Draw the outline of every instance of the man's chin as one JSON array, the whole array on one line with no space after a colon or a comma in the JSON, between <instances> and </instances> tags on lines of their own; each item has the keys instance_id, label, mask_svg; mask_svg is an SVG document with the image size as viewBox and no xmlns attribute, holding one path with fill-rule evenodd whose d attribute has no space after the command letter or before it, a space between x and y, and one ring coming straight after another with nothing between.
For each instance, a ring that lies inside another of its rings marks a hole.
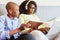
<instances>
[{"instance_id":1,"label":"man's chin","mask_svg":"<svg viewBox=\"0 0 60 40\"><path fill-rule=\"evenodd\" d=\"M14 16L17 18L19 18L19 16Z\"/></svg>"}]
</instances>

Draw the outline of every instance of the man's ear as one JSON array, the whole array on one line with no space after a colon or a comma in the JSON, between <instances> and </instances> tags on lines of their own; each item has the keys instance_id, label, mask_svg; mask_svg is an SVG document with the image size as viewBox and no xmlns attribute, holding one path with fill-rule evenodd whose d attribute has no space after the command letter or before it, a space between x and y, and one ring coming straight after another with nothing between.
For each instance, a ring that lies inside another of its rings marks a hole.
<instances>
[{"instance_id":1,"label":"man's ear","mask_svg":"<svg viewBox=\"0 0 60 40\"><path fill-rule=\"evenodd\" d=\"M12 13L12 10L11 9L7 10L10 12L8 13Z\"/></svg>"}]
</instances>

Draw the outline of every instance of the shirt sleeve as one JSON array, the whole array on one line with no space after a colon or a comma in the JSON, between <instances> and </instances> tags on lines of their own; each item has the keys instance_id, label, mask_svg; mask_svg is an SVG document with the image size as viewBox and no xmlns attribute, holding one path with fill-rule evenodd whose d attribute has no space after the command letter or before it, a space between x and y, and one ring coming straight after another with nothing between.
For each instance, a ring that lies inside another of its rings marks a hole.
<instances>
[{"instance_id":1,"label":"shirt sleeve","mask_svg":"<svg viewBox=\"0 0 60 40\"><path fill-rule=\"evenodd\" d=\"M18 19L18 29L21 25L21 21L22 20ZM19 36L21 35L21 32L18 32Z\"/></svg>"},{"instance_id":2,"label":"shirt sleeve","mask_svg":"<svg viewBox=\"0 0 60 40\"><path fill-rule=\"evenodd\" d=\"M10 30L5 30L5 26L4 21L1 17L0 19L0 39L3 39L10 38L9 31Z\"/></svg>"}]
</instances>

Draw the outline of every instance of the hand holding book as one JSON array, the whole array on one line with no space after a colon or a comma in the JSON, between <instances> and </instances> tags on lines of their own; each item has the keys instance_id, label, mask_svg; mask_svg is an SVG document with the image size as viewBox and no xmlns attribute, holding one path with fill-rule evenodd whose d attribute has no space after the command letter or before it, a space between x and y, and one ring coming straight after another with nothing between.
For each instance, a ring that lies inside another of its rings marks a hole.
<instances>
[{"instance_id":1,"label":"hand holding book","mask_svg":"<svg viewBox=\"0 0 60 40\"><path fill-rule=\"evenodd\" d=\"M26 24L30 24L29 28L36 29L38 29L38 25L39 26L44 23L40 22L30 21Z\"/></svg>"}]
</instances>

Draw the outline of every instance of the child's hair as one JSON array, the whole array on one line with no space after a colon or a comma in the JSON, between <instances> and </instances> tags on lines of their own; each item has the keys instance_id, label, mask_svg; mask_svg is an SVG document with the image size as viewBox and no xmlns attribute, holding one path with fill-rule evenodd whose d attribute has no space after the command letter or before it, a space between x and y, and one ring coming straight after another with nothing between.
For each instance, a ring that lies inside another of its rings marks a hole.
<instances>
[{"instance_id":1,"label":"child's hair","mask_svg":"<svg viewBox=\"0 0 60 40\"><path fill-rule=\"evenodd\" d=\"M27 11L25 7L27 2L30 0L22 2L20 6L19 7L20 14L23 13L25 13Z\"/></svg>"},{"instance_id":2,"label":"child's hair","mask_svg":"<svg viewBox=\"0 0 60 40\"><path fill-rule=\"evenodd\" d=\"M30 5L30 4L34 4L35 5L35 11L34 11L34 14L36 12L37 9L37 5L35 1L30 1L28 0L28 1L25 1L19 7L20 14L28 14L26 13ZM27 6L27 9L26 9L26 6ZM29 3L28 2L29 2ZM28 4L27 3L28 3ZM27 5L26 5L27 4Z\"/></svg>"}]
</instances>

